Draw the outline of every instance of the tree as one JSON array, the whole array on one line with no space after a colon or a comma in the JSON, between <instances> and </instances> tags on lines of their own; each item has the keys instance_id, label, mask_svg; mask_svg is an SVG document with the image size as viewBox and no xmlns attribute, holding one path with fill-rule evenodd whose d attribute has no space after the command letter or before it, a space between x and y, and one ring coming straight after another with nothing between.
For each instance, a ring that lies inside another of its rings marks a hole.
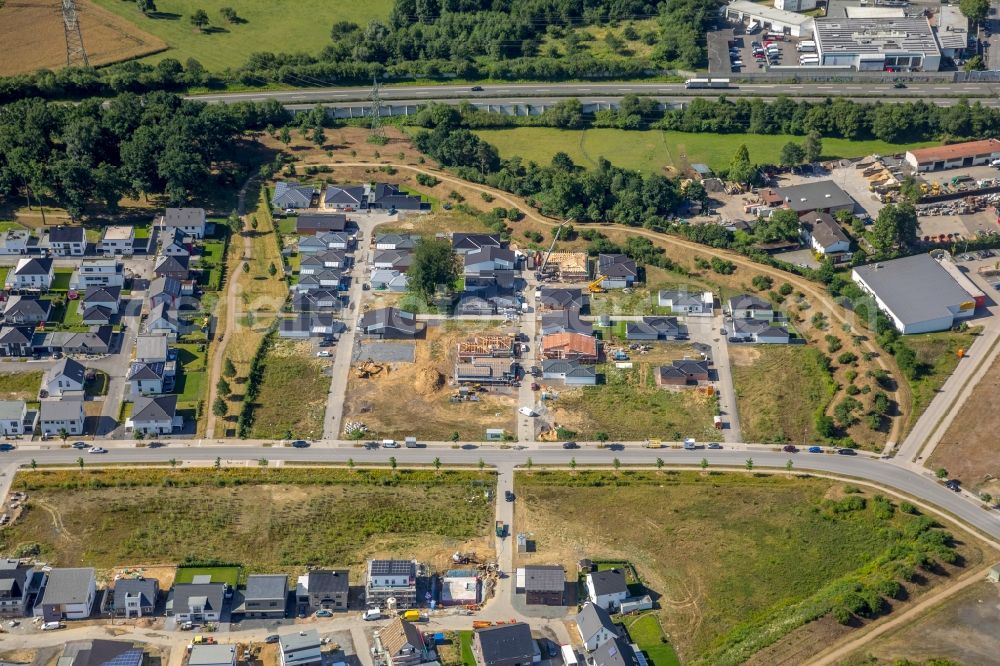
<instances>
[{"instance_id":1,"label":"tree","mask_svg":"<svg viewBox=\"0 0 1000 666\"><path fill-rule=\"evenodd\" d=\"M709 465L707 458L702 458L701 463L700 461L700 466L702 470L706 470Z\"/></svg>"},{"instance_id":2,"label":"tree","mask_svg":"<svg viewBox=\"0 0 1000 666\"><path fill-rule=\"evenodd\" d=\"M64 428L60 428L58 432L59 437L61 438L64 443L65 443L68 438L69 434L69 432Z\"/></svg>"},{"instance_id":3,"label":"tree","mask_svg":"<svg viewBox=\"0 0 1000 666\"><path fill-rule=\"evenodd\" d=\"M967 60L963 65L963 69L965 72L986 70L986 64L982 56L977 54Z\"/></svg>"},{"instance_id":4,"label":"tree","mask_svg":"<svg viewBox=\"0 0 1000 666\"><path fill-rule=\"evenodd\" d=\"M216 458L213 465L215 470L220 470L221 468L221 457L216 457Z\"/></svg>"},{"instance_id":5,"label":"tree","mask_svg":"<svg viewBox=\"0 0 1000 666\"><path fill-rule=\"evenodd\" d=\"M943 468L938 468L935 472L936 477L940 479L946 478L948 476L948 472L947 469L942 467Z\"/></svg>"},{"instance_id":6,"label":"tree","mask_svg":"<svg viewBox=\"0 0 1000 666\"><path fill-rule=\"evenodd\" d=\"M217 392L221 397L225 398L231 395L231 388L228 382L224 377L220 377L217 383Z\"/></svg>"},{"instance_id":7,"label":"tree","mask_svg":"<svg viewBox=\"0 0 1000 666\"><path fill-rule=\"evenodd\" d=\"M787 472L791 472L793 468L793 462L791 459L787 459L785 467Z\"/></svg>"},{"instance_id":8,"label":"tree","mask_svg":"<svg viewBox=\"0 0 1000 666\"><path fill-rule=\"evenodd\" d=\"M745 462L745 466L748 471L752 471L754 464L752 458L748 458Z\"/></svg>"},{"instance_id":9,"label":"tree","mask_svg":"<svg viewBox=\"0 0 1000 666\"><path fill-rule=\"evenodd\" d=\"M30 466L32 470L36 470L37 468L37 462L33 457L30 462Z\"/></svg>"},{"instance_id":10,"label":"tree","mask_svg":"<svg viewBox=\"0 0 1000 666\"><path fill-rule=\"evenodd\" d=\"M793 167L802 163L805 158L805 152L802 146L795 142L789 141L783 147L780 154L780 165L787 167Z\"/></svg>"},{"instance_id":11,"label":"tree","mask_svg":"<svg viewBox=\"0 0 1000 666\"><path fill-rule=\"evenodd\" d=\"M533 461L531 457L528 457L526 461L526 466L528 470L531 470L533 466Z\"/></svg>"},{"instance_id":12,"label":"tree","mask_svg":"<svg viewBox=\"0 0 1000 666\"><path fill-rule=\"evenodd\" d=\"M324 128L320 125L318 125L313 128L310 139L317 147L321 147L325 144L326 138Z\"/></svg>"},{"instance_id":13,"label":"tree","mask_svg":"<svg viewBox=\"0 0 1000 666\"><path fill-rule=\"evenodd\" d=\"M741 144L738 148L730 164L729 173L729 179L742 185L748 186L754 179L757 172L757 167L750 162L749 150L745 144Z\"/></svg>"},{"instance_id":14,"label":"tree","mask_svg":"<svg viewBox=\"0 0 1000 666\"><path fill-rule=\"evenodd\" d=\"M154 0L136 0L136 5L140 12L147 16L157 11Z\"/></svg>"},{"instance_id":15,"label":"tree","mask_svg":"<svg viewBox=\"0 0 1000 666\"><path fill-rule=\"evenodd\" d=\"M287 146L291 143L292 138L290 130L287 126L283 126L279 132L278 138L280 142Z\"/></svg>"},{"instance_id":16,"label":"tree","mask_svg":"<svg viewBox=\"0 0 1000 666\"><path fill-rule=\"evenodd\" d=\"M83 470L85 465L85 461L82 456L78 457L77 461L76 461L80 469Z\"/></svg>"},{"instance_id":17,"label":"tree","mask_svg":"<svg viewBox=\"0 0 1000 666\"><path fill-rule=\"evenodd\" d=\"M243 262L242 266L242 270L245 274L249 272L249 266L248 262Z\"/></svg>"},{"instance_id":18,"label":"tree","mask_svg":"<svg viewBox=\"0 0 1000 666\"><path fill-rule=\"evenodd\" d=\"M227 7L220 8L219 13L228 23L233 24L240 22L240 18L238 16L236 11L231 7Z\"/></svg>"},{"instance_id":19,"label":"tree","mask_svg":"<svg viewBox=\"0 0 1000 666\"><path fill-rule=\"evenodd\" d=\"M600 431L595 434L595 439L600 442L605 442L609 440L609 436L607 432Z\"/></svg>"},{"instance_id":20,"label":"tree","mask_svg":"<svg viewBox=\"0 0 1000 666\"><path fill-rule=\"evenodd\" d=\"M257 230L258 226L258 222L256 216L251 217L251 229L255 231Z\"/></svg>"},{"instance_id":21,"label":"tree","mask_svg":"<svg viewBox=\"0 0 1000 666\"><path fill-rule=\"evenodd\" d=\"M265 467L268 465L268 461L266 457L262 457L258 459L258 466L261 467Z\"/></svg>"},{"instance_id":22,"label":"tree","mask_svg":"<svg viewBox=\"0 0 1000 666\"><path fill-rule=\"evenodd\" d=\"M218 395L213 403L212 410L213 414L217 417L225 417L228 412L228 407L225 399Z\"/></svg>"},{"instance_id":23,"label":"tree","mask_svg":"<svg viewBox=\"0 0 1000 666\"><path fill-rule=\"evenodd\" d=\"M989 12L990 6L990 0L959 0L959 7L962 14L977 24L983 22L986 18Z\"/></svg>"},{"instance_id":24,"label":"tree","mask_svg":"<svg viewBox=\"0 0 1000 666\"><path fill-rule=\"evenodd\" d=\"M271 261L268 268L268 272L269 276L273 277L277 274L277 269L274 263L272 262Z\"/></svg>"},{"instance_id":25,"label":"tree","mask_svg":"<svg viewBox=\"0 0 1000 666\"><path fill-rule=\"evenodd\" d=\"M226 377L233 377L238 373L235 366L231 359L227 358L224 362L223 373Z\"/></svg>"},{"instance_id":26,"label":"tree","mask_svg":"<svg viewBox=\"0 0 1000 666\"><path fill-rule=\"evenodd\" d=\"M204 27L208 25L209 21L209 18L205 10L201 9L197 9L190 17L190 23L201 31L204 32Z\"/></svg>"},{"instance_id":27,"label":"tree","mask_svg":"<svg viewBox=\"0 0 1000 666\"><path fill-rule=\"evenodd\" d=\"M481 473L484 470L485 466L485 462L481 457L478 461L478 468Z\"/></svg>"},{"instance_id":28,"label":"tree","mask_svg":"<svg viewBox=\"0 0 1000 666\"><path fill-rule=\"evenodd\" d=\"M655 463L658 471L663 469L664 463L664 462L662 458L658 457Z\"/></svg>"},{"instance_id":29,"label":"tree","mask_svg":"<svg viewBox=\"0 0 1000 666\"><path fill-rule=\"evenodd\" d=\"M389 463L392 470L396 470L397 466L397 461L395 457L396 456L393 456L389 458Z\"/></svg>"},{"instance_id":30,"label":"tree","mask_svg":"<svg viewBox=\"0 0 1000 666\"><path fill-rule=\"evenodd\" d=\"M355 466L355 464L353 458L349 458L347 462L348 464L349 469L353 470Z\"/></svg>"},{"instance_id":31,"label":"tree","mask_svg":"<svg viewBox=\"0 0 1000 666\"><path fill-rule=\"evenodd\" d=\"M447 292L451 291L458 276L458 262L452 244L444 239L436 239L421 238L415 247L412 264L408 273L410 291L425 302L429 303L439 288Z\"/></svg>"},{"instance_id":32,"label":"tree","mask_svg":"<svg viewBox=\"0 0 1000 666\"><path fill-rule=\"evenodd\" d=\"M810 163L818 161L822 154L822 139L818 132L812 131L807 135L802 147L805 161Z\"/></svg>"},{"instance_id":33,"label":"tree","mask_svg":"<svg viewBox=\"0 0 1000 666\"><path fill-rule=\"evenodd\" d=\"M570 466L571 470L575 471L577 466L577 463L575 457L573 457L570 462Z\"/></svg>"},{"instance_id":34,"label":"tree","mask_svg":"<svg viewBox=\"0 0 1000 666\"><path fill-rule=\"evenodd\" d=\"M620 462L619 458L615 457L613 460L613 465L616 471L620 469L621 465L621 460Z\"/></svg>"},{"instance_id":35,"label":"tree","mask_svg":"<svg viewBox=\"0 0 1000 666\"><path fill-rule=\"evenodd\" d=\"M168 461L169 465L170 463L171 468L176 468L178 461L176 458L170 458Z\"/></svg>"},{"instance_id":36,"label":"tree","mask_svg":"<svg viewBox=\"0 0 1000 666\"><path fill-rule=\"evenodd\" d=\"M435 457L433 461L433 465L435 469L435 470L439 470L441 466L441 461L439 457Z\"/></svg>"}]
</instances>

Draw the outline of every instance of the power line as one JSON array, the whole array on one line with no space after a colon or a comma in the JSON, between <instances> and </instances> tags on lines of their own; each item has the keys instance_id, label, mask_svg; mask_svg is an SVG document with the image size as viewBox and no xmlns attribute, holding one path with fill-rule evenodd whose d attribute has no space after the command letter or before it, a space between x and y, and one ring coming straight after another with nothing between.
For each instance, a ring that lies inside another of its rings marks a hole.
<instances>
[{"instance_id":1,"label":"power line","mask_svg":"<svg viewBox=\"0 0 1000 666\"><path fill-rule=\"evenodd\" d=\"M373 86L372 91L369 97L372 103L370 108L371 122L371 128L368 142L383 145L387 142L386 141L381 115L382 106L382 102L380 94L380 85L376 77L373 77Z\"/></svg>"},{"instance_id":2,"label":"power line","mask_svg":"<svg viewBox=\"0 0 1000 666\"><path fill-rule=\"evenodd\" d=\"M89 60L84 45L74 0L62 0L62 11L66 44L67 66L76 66L89 67Z\"/></svg>"}]
</instances>

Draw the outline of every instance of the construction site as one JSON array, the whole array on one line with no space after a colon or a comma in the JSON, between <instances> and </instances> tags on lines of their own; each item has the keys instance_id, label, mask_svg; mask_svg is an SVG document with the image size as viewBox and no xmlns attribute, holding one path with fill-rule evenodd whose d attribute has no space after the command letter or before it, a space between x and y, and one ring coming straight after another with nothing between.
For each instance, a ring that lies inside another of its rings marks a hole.
<instances>
[{"instance_id":1,"label":"construction site","mask_svg":"<svg viewBox=\"0 0 1000 666\"><path fill-rule=\"evenodd\" d=\"M496 362L500 372L515 365L513 332L487 322L450 323L428 327L426 338L408 347L406 360L388 360L384 357L369 358L363 348L352 367L344 407L344 422L370 437L402 439L409 436L435 440L450 440L457 434L460 439L478 441L486 438L486 429L500 429L513 433L515 421L516 388L509 379L494 380L490 363ZM456 368L471 368L479 362L489 371L459 382L456 376Z\"/></svg>"}]
</instances>

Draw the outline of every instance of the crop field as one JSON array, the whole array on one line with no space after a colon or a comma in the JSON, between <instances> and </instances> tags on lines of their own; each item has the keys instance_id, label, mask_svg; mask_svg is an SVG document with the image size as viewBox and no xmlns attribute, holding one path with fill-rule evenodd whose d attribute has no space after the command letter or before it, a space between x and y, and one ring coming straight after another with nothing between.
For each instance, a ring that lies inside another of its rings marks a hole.
<instances>
[{"instance_id":1,"label":"crop field","mask_svg":"<svg viewBox=\"0 0 1000 666\"><path fill-rule=\"evenodd\" d=\"M833 394L833 386L828 374L816 358L819 352L815 348L771 345L732 345L729 349L734 384L743 435L746 441L805 444L816 440L815 417L818 410L825 409Z\"/></svg>"},{"instance_id":2,"label":"crop field","mask_svg":"<svg viewBox=\"0 0 1000 666\"><path fill-rule=\"evenodd\" d=\"M323 374L323 369L333 359L317 359L313 353L313 344L308 341L277 340L267 354L262 382L254 413L254 419L251 438L322 438L326 401L330 385L330 378Z\"/></svg>"},{"instance_id":3,"label":"crop field","mask_svg":"<svg viewBox=\"0 0 1000 666\"><path fill-rule=\"evenodd\" d=\"M984 546L974 542L953 542L926 517L905 512L895 501L834 481L804 477L691 472L589 471L565 472L537 471L517 475L515 518L519 531L533 533L537 549L531 561L561 564L572 572L580 558L631 561L646 586L659 596L657 615L684 664L737 665L805 624L854 605L854 594L869 599L884 612L905 597L917 597L928 587L905 581L915 572L917 581L937 578L914 563L924 551L936 562L955 561L972 568L984 559ZM930 567L938 573L955 573L956 567ZM906 592L892 590L892 582L901 584Z\"/></svg>"},{"instance_id":4,"label":"crop field","mask_svg":"<svg viewBox=\"0 0 1000 666\"><path fill-rule=\"evenodd\" d=\"M637 361L632 369L617 369L613 363L597 365L599 385L593 386L555 388L560 397L548 402L546 419L555 431L555 438L575 438L592 441L602 432L613 440L642 440L650 437L677 440L692 436L700 440L712 437L718 432L713 427L714 404L712 398L693 390L672 391L655 386L653 363ZM675 353L672 357L681 358L684 353ZM605 383L600 383L600 375L605 376ZM562 432L565 437L559 437L559 428ZM664 353L664 359L672 354Z\"/></svg>"},{"instance_id":5,"label":"crop field","mask_svg":"<svg viewBox=\"0 0 1000 666\"><path fill-rule=\"evenodd\" d=\"M22 472L13 484L29 493L29 507L23 518L0 533L0 551L10 553L27 544L37 544L44 560L63 566L94 566L105 570L125 562L137 565L170 562L223 562L241 566L248 572L290 571L310 564L361 567L366 558L385 555L412 557L443 567L454 550L485 550L483 539L492 523L493 503L485 499L481 485L493 486L493 476L476 472L417 470L354 470L311 467L274 469L112 469ZM191 503L192 493L200 499Z\"/></svg>"},{"instance_id":6,"label":"crop field","mask_svg":"<svg viewBox=\"0 0 1000 666\"><path fill-rule=\"evenodd\" d=\"M727 168L738 146L746 143L752 161L763 163L778 163L782 146L789 141L801 142L804 137L777 135L689 133L653 130L637 131L601 128L584 130L566 130L528 127L511 129L477 130L477 134L496 147L504 158L516 156L542 164L549 164L554 152L566 152L578 166L593 167L602 156L616 166L640 170L644 173L659 173L670 167L676 168L692 163L705 163L714 169ZM879 141L854 141L832 138L823 138L823 159L857 157L873 153L890 154L930 144L890 144Z\"/></svg>"},{"instance_id":7,"label":"crop field","mask_svg":"<svg viewBox=\"0 0 1000 666\"><path fill-rule=\"evenodd\" d=\"M60 0L15 0L0 7L0 44L4 44L4 55L0 60L0 77L33 72L39 69L58 69L66 65L66 46ZM90 65L102 65L152 53L166 48L166 42L88 0L77 0L77 9L85 47ZM126 4L116 0L118 5ZM133 9L135 3L128 3Z\"/></svg>"},{"instance_id":8,"label":"crop field","mask_svg":"<svg viewBox=\"0 0 1000 666\"><path fill-rule=\"evenodd\" d=\"M358 5L350 2L330 2L326 0L245 0L235 3L224 0L156 0L157 12L148 18L140 12L135 3L118 0L95 0L99 5L155 35L170 48L147 59L151 63L170 56L183 62L188 58L196 58L209 71L218 71L243 65L251 53L263 51L316 54L330 43L330 27L337 21L355 22L363 27L373 18L387 18L392 5L391 0L375 0ZM190 16L198 9L205 9L210 21L204 32L199 32L190 24ZM232 24L225 21L218 10L228 6L233 7L242 21Z\"/></svg>"}]
</instances>

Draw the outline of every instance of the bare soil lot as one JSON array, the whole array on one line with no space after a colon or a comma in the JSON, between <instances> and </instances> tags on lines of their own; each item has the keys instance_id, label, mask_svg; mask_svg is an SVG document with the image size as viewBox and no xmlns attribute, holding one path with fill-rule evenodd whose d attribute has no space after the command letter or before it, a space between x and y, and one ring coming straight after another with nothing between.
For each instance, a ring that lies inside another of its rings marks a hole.
<instances>
[{"instance_id":1,"label":"bare soil lot","mask_svg":"<svg viewBox=\"0 0 1000 666\"><path fill-rule=\"evenodd\" d=\"M60 69L66 65L66 46L60 0L13 0L0 8L0 44L4 45L4 53L0 61L0 77L32 72L38 69ZM85 47L91 65L103 65L163 50L168 47L164 41L140 29L128 21L86 0L77 0L77 9Z\"/></svg>"}]
</instances>

